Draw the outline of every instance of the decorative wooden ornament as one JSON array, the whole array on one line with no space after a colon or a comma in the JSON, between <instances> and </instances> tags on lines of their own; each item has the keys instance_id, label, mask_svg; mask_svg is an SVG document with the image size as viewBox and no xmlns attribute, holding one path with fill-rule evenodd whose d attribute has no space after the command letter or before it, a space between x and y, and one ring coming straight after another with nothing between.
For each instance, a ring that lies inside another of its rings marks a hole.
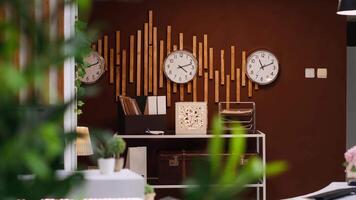
<instances>
[{"instance_id":1,"label":"decorative wooden ornament","mask_svg":"<svg viewBox=\"0 0 356 200\"><path fill-rule=\"evenodd\" d=\"M141 56L142 46L141 42L142 38L142 34L141 30L138 30L137 33L137 60L136 65L137 63L136 78L136 94L137 96L141 96Z\"/></svg>"},{"instance_id":2,"label":"decorative wooden ornament","mask_svg":"<svg viewBox=\"0 0 356 200\"><path fill-rule=\"evenodd\" d=\"M132 83L134 82L134 58L135 54L134 49L135 41L135 37L134 35L130 35L130 61L129 66L130 64L129 71L129 82Z\"/></svg>"}]
</instances>

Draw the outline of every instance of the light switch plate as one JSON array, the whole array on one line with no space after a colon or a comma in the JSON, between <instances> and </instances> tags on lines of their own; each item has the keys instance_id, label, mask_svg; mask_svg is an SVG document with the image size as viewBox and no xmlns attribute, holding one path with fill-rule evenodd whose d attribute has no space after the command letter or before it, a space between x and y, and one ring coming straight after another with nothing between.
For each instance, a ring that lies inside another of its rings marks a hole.
<instances>
[{"instance_id":1,"label":"light switch plate","mask_svg":"<svg viewBox=\"0 0 356 200\"><path fill-rule=\"evenodd\" d=\"M313 68L305 68L305 78L315 78L315 69Z\"/></svg>"},{"instance_id":2,"label":"light switch plate","mask_svg":"<svg viewBox=\"0 0 356 200\"><path fill-rule=\"evenodd\" d=\"M318 68L317 71L317 77L320 78L327 78L327 68Z\"/></svg>"}]
</instances>

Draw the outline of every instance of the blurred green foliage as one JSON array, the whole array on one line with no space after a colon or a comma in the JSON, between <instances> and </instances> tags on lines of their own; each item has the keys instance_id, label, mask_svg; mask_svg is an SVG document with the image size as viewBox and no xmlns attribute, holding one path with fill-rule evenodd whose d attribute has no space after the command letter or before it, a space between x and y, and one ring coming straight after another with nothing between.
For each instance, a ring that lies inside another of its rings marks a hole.
<instances>
[{"instance_id":1,"label":"blurred green foliage","mask_svg":"<svg viewBox=\"0 0 356 200\"><path fill-rule=\"evenodd\" d=\"M109 158L118 157L125 151L126 147L126 142L118 135L113 135L111 132L107 131L93 131L92 136L93 136L95 156L97 158Z\"/></svg>"},{"instance_id":2,"label":"blurred green foliage","mask_svg":"<svg viewBox=\"0 0 356 200\"><path fill-rule=\"evenodd\" d=\"M61 37L52 37L49 31L51 16L46 18L37 17L37 10L33 8L44 1L26 0L0 0L0 8L6 11L4 17L0 22L0 115L0 199L40 199L46 197L65 197L71 187L79 184L82 180L82 176L76 174L63 179L58 179L55 170L63 167L64 135L71 136L63 131L63 117L67 104L58 103L49 105L49 87L47 83L49 67L61 69L66 58L74 57L79 61L88 50L88 36L83 32L65 40ZM27 47L28 58L20 70L15 58L20 48L20 35ZM78 6L85 8L90 8L90 0L80 0ZM28 97L19 102L20 91L28 91ZM21 178L20 174L29 174L33 175L31 179L25 180ZM65 7L60 2L56 8ZM62 1L66 4L74 3L71 1ZM81 12L86 11L81 8Z\"/></svg>"},{"instance_id":3,"label":"blurred green foliage","mask_svg":"<svg viewBox=\"0 0 356 200\"><path fill-rule=\"evenodd\" d=\"M240 164L240 158L244 155L246 147L246 138L242 137L245 132L245 130L237 123L231 132L235 136L228 140L228 144L225 144L226 139L222 138L223 130L222 121L219 117L213 120L213 131L214 137L210 142L208 147L209 157L207 160L197 160L194 164L194 176L187 180L185 184L193 186L187 188L185 191L185 200L220 200L245 199L241 196L241 192L245 190L247 184L254 183L261 180L264 174L267 176L274 176L286 170L287 166L285 162L277 161L269 163L264 167L261 158L257 157L253 157L248 160L247 164L243 165ZM228 145L228 151L229 155L227 160L223 161L223 157L221 156L225 151L225 146Z\"/></svg>"}]
</instances>

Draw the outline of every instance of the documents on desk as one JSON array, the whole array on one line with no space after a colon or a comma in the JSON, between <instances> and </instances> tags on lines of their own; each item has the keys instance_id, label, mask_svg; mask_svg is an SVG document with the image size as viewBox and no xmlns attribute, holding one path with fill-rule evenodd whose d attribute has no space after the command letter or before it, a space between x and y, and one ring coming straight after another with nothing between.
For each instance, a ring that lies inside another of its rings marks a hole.
<instances>
[{"instance_id":1,"label":"documents on desk","mask_svg":"<svg viewBox=\"0 0 356 200\"><path fill-rule=\"evenodd\" d=\"M318 191L305 195L292 198L284 199L285 200L301 200L316 199L314 198L310 198L316 195L332 191L340 189L352 188L356 188L355 186L348 186L347 182L333 182L324 188ZM354 194L355 195L350 195L339 198L336 199L338 200L356 200L356 195ZM327 199L319 198L316 200L333 200L331 199Z\"/></svg>"}]
</instances>

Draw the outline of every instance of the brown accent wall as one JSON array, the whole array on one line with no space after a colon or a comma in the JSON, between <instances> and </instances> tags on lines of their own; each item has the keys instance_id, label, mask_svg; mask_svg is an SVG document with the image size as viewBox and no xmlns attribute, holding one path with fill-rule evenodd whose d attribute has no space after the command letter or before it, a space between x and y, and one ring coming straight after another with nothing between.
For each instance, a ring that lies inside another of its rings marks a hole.
<instances>
[{"instance_id":1,"label":"brown accent wall","mask_svg":"<svg viewBox=\"0 0 356 200\"><path fill-rule=\"evenodd\" d=\"M158 39L165 39L165 27L172 24L173 43L178 44L178 32L184 32L184 47L192 49L191 39L193 34L197 34L198 41L202 41L203 34L207 33L209 37L209 46L228 52L232 43L236 45L237 63L240 67L242 50L249 52L259 48L267 48L276 54L279 60L281 69L277 81L269 86L261 86L250 100L247 96L247 87L242 88L242 101L255 101L257 106L257 128L267 134L267 160L282 159L288 161L290 168L284 175L269 180L267 188L268 199L276 199L308 193L323 187L331 182L344 180L343 153L345 148L346 122L346 18L335 15L337 0L301 0L297 1L275 0L264 1L258 0L195 0L191 1L173 0L148 0L144 1L94 1L91 23L99 21L104 22L103 34L108 34L113 45L115 30L121 30L122 46L127 48L129 44L129 34L135 34L137 29L143 29L143 23L147 20L149 8L154 10L154 22L158 27ZM79 125L93 126L116 130L116 109L114 85L109 85L108 71L96 85L102 90L99 95L85 100L86 104L83 109L84 114L79 117ZM328 67L328 79L304 79L304 67ZM209 108L210 118L216 111L217 105L211 95ZM169 108L169 127L174 128L174 110ZM128 95L133 97L135 84L128 84ZM215 55L215 67L218 68L219 56ZM213 94L214 82L210 81L211 94ZM221 89L221 101L225 98L224 89ZM203 95L198 92L198 99L202 101ZM173 95L174 100L179 98L179 93ZM165 90L159 89L159 94L164 94ZM191 95L186 95L186 99L191 100ZM202 88L202 82L198 82L198 87ZM227 73L231 70L226 66ZM225 60L230 61L228 56Z\"/></svg>"}]
</instances>

